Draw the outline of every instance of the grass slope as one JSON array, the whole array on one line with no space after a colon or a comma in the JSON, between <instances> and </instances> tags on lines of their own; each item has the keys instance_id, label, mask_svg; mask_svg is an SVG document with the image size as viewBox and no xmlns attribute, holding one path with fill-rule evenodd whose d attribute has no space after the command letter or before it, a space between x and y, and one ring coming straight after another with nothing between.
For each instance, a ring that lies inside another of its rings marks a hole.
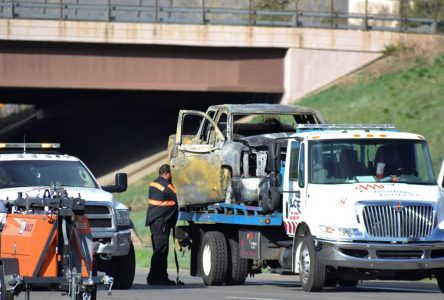
<instances>
[{"instance_id":1,"label":"grass slope","mask_svg":"<svg viewBox=\"0 0 444 300\"><path fill-rule=\"evenodd\" d=\"M435 170L438 174L444 152L444 54L430 58L411 57L407 59L393 58L385 59L372 68L363 71L353 77L342 81L316 94L303 99L297 104L318 108L330 123L394 123L399 130L417 133L422 135L428 140ZM395 70L380 74L378 68L390 69L390 64Z\"/></svg>"}]
</instances>

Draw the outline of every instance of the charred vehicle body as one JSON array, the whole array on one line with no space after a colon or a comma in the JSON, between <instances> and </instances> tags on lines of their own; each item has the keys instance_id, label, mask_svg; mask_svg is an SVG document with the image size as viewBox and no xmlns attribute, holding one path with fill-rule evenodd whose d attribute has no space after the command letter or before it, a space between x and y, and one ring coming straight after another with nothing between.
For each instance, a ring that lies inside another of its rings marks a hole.
<instances>
[{"instance_id":1,"label":"charred vehicle body","mask_svg":"<svg viewBox=\"0 0 444 300\"><path fill-rule=\"evenodd\" d=\"M278 171L280 162L276 160L276 151L279 151L280 144L276 142L280 138L284 138L295 131L298 124L315 124L324 123L324 119L319 112L311 108L292 105L262 104L249 104L245 105L221 105L211 106L206 113L197 111L185 110L180 111L176 135L170 136L169 145L169 153L174 182L177 189L179 206L190 206L221 202L232 203L245 202L261 206L264 211L274 211L280 206L279 188L281 185L281 175Z\"/></svg>"}]
</instances>

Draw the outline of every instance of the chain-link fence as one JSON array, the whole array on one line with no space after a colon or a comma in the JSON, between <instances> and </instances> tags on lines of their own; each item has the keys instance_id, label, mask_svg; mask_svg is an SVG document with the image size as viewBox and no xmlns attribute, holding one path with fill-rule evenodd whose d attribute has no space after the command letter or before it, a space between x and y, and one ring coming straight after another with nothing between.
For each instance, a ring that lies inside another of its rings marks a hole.
<instances>
[{"instance_id":1,"label":"chain-link fence","mask_svg":"<svg viewBox=\"0 0 444 300\"><path fill-rule=\"evenodd\" d=\"M415 32L440 33L444 31L444 0L222 0L67 0L0 0L0 18L86 20L118 22L130 22L153 23L234 25L303 27L398 31Z\"/></svg>"}]
</instances>

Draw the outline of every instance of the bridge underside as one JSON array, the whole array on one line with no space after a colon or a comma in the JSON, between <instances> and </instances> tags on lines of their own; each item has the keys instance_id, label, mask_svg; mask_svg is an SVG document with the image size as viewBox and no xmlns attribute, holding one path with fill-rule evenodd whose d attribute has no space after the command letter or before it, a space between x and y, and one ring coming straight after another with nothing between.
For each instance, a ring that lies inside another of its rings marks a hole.
<instances>
[{"instance_id":1,"label":"bridge underside","mask_svg":"<svg viewBox=\"0 0 444 300\"><path fill-rule=\"evenodd\" d=\"M227 92L282 93L284 76L283 63L286 50L266 48L222 48L167 46L57 43L28 43L2 42L0 53L0 87L19 88L124 90L145 91L160 91Z\"/></svg>"}]
</instances>

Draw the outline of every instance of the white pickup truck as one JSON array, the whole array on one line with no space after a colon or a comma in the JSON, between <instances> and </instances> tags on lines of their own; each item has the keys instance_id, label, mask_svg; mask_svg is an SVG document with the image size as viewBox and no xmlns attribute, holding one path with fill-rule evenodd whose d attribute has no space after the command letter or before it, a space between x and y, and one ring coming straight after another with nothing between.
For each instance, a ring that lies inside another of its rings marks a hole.
<instances>
[{"instance_id":1,"label":"white pickup truck","mask_svg":"<svg viewBox=\"0 0 444 300\"><path fill-rule=\"evenodd\" d=\"M85 209L92 231L93 239L98 271L103 271L114 278L114 289L129 289L132 285L135 272L135 255L130 233L131 223L128 208L113 197L112 192L125 192L127 185L126 174L122 173L116 174L116 184L109 186L100 186L88 168L77 158L72 156L59 154L57 150L60 144L11 143L7 144L0 144L0 200L7 201L16 200L19 192L24 197L44 197L51 196L55 188L63 188L67 192L69 197L80 197L85 200L86 205Z\"/></svg>"}]
</instances>

